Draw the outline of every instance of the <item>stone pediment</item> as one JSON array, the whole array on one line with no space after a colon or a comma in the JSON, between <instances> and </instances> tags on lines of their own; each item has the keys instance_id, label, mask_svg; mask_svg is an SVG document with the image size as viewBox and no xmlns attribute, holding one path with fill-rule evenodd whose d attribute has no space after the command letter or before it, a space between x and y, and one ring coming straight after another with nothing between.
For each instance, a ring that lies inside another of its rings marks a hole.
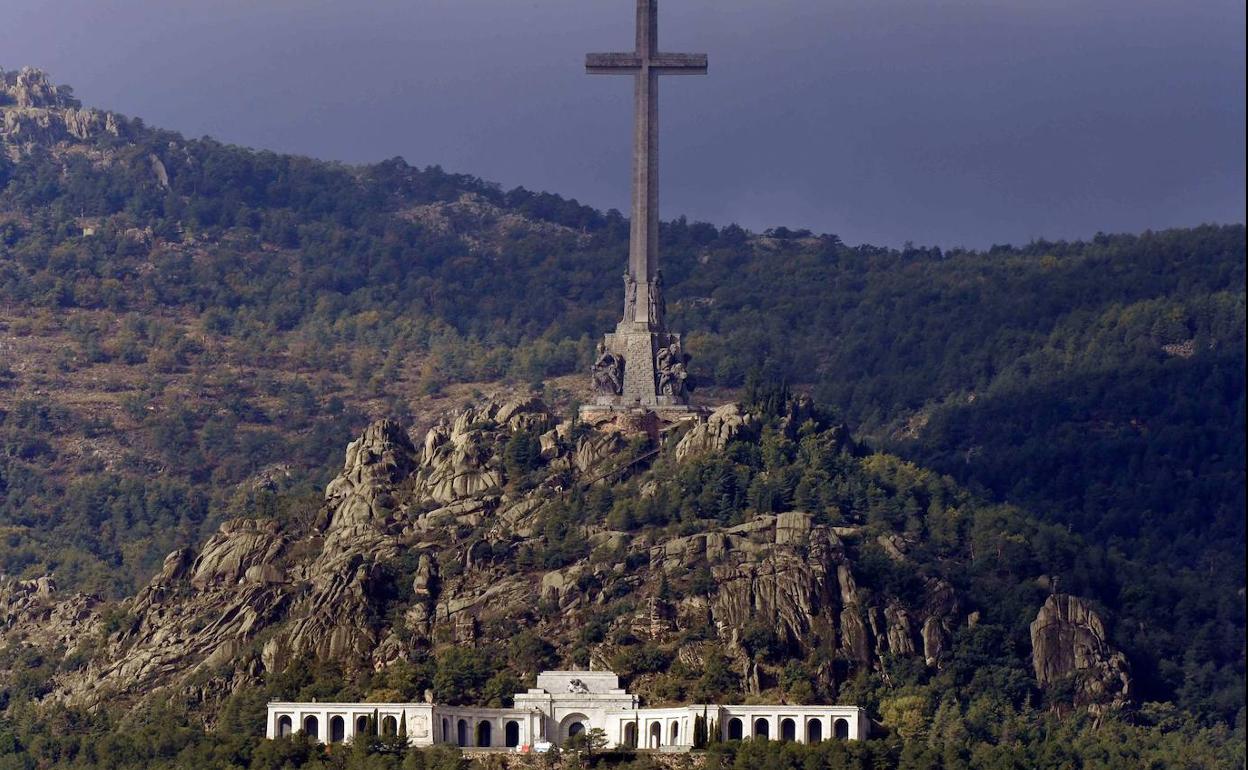
<instances>
[{"instance_id":1,"label":"stone pediment","mask_svg":"<svg viewBox=\"0 0 1248 770\"><path fill-rule=\"evenodd\" d=\"M609 671L548 671L538 674L536 688L552 695L579 694L621 694L618 675Z\"/></svg>"}]
</instances>

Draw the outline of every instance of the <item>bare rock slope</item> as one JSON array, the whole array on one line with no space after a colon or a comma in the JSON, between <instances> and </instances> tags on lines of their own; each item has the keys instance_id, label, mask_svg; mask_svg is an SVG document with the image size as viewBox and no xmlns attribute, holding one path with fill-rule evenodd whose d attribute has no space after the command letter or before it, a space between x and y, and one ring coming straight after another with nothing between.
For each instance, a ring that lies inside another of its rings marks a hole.
<instances>
[{"instance_id":1,"label":"bare rock slope","mask_svg":"<svg viewBox=\"0 0 1248 770\"><path fill-rule=\"evenodd\" d=\"M617 531L592 523L583 532L590 554L558 569L541 569L515 555L542 542L542 512L580 487L640 471L636 442L618 431L562 424L536 399L472 407L438 423L416 442L394 421L374 422L348 447L342 473L328 485L319 515L306 522L243 519L228 521L197 550L175 550L142 592L106 613L91 596L59 597L52 582L0 579L0 615L5 621L5 640L86 664L65 667L48 698L90 706L118 698L134 700L170 690L205 703L308 658L333 659L350 668L380 669L437 645L507 639L520 627L534 627L565 654L589 615L611 605L636 608L613 616L612 629L589 653L598 664L610 663L619 631L671 647L682 662L698 666L712 649L724 653L746 690L760 693L776 679L750 645L750 629L763 625L790 651L833 650L839 665L829 661L811 674L830 693L841 674L885 666L890 657L911 657L938 668L952 647L958 627L972 622L952 585L930 577L910 600L862 587L853 554L865 536L862 527L833 527L802 510L755 516L735 526L708 525L692 535L665 530ZM1072 673L1089 672L1081 691L1088 702L1126 696L1125 661L1106 646L1101 620L1074 597L1052 597L1032 626L1037 679L1044 685ZM735 440L754 440L753 418L734 405L667 442L684 461ZM541 472L509 479L507 458L519 438L532 437ZM905 542L888 542L888 557L906 567ZM669 591L668 585L688 585L692 575L703 575L695 590Z\"/></svg>"}]
</instances>

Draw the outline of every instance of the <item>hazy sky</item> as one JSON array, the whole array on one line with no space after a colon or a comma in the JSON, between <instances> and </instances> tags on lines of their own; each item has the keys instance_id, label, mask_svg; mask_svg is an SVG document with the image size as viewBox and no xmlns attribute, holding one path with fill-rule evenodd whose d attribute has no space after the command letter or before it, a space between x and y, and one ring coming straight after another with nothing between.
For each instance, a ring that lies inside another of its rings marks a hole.
<instances>
[{"instance_id":1,"label":"hazy sky","mask_svg":"<svg viewBox=\"0 0 1248 770\"><path fill-rule=\"evenodd\" d=\"M1243 220L1245 205L1245 8L1243 0L661 0L663 49L710 53L708 77L663 78L663 214L761 229L779 224L840 234L848 243L973 245ZM144 118L150 124L256 147L361 163L392 157L565 195L596 206L627 209L632 81L583 74L584 53L632 49L632 0L0 0L0 67L40 66L89 104Z\"/></svg>"}]
</instances>

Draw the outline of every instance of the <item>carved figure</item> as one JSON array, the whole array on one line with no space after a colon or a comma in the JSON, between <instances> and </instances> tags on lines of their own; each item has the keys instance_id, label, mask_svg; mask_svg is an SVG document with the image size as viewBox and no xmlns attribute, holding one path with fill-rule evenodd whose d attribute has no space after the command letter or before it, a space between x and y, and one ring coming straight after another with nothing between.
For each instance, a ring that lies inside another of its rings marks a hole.
<instances>
[{"instance_id":1,"label":"carved figure","mask_svg":"<svg viewBox=\"0 0 1248 770\"><path fill-rule=\"evenodd\" d=\"M573 678L568 682L568 692L578 694L584 694L589 692L588 688L581 679Z\"/></svg>"},{"instance_id":2,"label":"carved figure","mask_svg":"<svg viewBox=\"0 0 1248 770\"><path fill-rule=\"evenodd\" d=\"M593 388L596 394L603 395L618 395L622 392L623 382L623 358L613 353L608 352L604 344L600 342L597 347L597 355L591 371Z\"/></svg>"},{"instance_id":3,"label":"carved figure","mask_svg":"<svg viewBox=\"0 0 1248 770\"><path fill-rule=\"evenodd\" d=\"M654 279L651 283L649 288L650 294L650 317L651 323L655 324L662 328L665 324L666 312L666 305L662 271L657 271Z\"/></svg>"},{"instance_id":4,"label":"carved figure","mask_svg":"<svg viewBox=\"0 0 1248 770\"><path fill-rule=\"evenodd\" d=\"M667 346L661 346L656 354L656 370L661 373L670 369L671 365L675 362L676 358L679 354L679 347L675 342Z\"/></svg>"},{"instance_id":5,"label":"carved figure","mask_svg":"<svg viewBox=\"0 0 1248 770\"><path fill-rule=\"evenodd\" d=\"M687 396L688 390L688 374L686 368L687 357L682 353L679 342L673 341L670 345L660 348L656 356L656 369L658 373L658 389L660 394L684 400Z\"/></svg>"},{"instance_id":6,"label":"carved figure","mask_svg":"<svg viewBox=\"0 0 1248 770\"><path fill-rule=\"evenodd\" d=\"M630 322L635 320L637 295L637 280L630 274L624 274L625 290L625 303L624 322Z\"/></svg>"}]
</instances>

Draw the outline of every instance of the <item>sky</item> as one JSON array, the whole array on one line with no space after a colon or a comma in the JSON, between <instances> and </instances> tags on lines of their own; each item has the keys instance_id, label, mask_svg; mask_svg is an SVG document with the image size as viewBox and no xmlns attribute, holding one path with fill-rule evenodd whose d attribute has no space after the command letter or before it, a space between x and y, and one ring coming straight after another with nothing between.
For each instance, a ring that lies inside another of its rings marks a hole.
<instances>
[{"instance_id":1,"label":"sky","mask_svg":"<svg viewBox=\"0 0 1248 770\"><path fill-rule=\"evenodd\" d=\"M780 225L837 234L848 243L970 247L1245 220L1245 5L1242 0L660 0L662 50L710 54L709 76L664 78L661 87L662 215L763 229ZM586 52L632 50L634 0L0 0L0 67L39 66L87 104L143 118L148 124L243 145L360 164L395 157L516 186L554 192L600 208L628 209L631 148L631 79L584 74Z\"/></svg>"}]
</instances>

